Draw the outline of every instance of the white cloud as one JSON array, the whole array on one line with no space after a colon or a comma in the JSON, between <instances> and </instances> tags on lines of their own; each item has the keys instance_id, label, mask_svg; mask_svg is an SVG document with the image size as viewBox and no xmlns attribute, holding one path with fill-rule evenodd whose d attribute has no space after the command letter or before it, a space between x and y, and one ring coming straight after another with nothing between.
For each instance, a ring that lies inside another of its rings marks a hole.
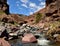
<instances>
[{"instance_id":1,"label":"white cloud","mask_svg":"<svg viewBox=\"0 0 60 46\"><path fill-rule=\"evenodd\" d=\"M9 4L9 2L6 3Z\"/></svg>"},{"instance_id":2,"label":"white cloud","mask_svg":"<svg viewBox=\"0 0 60 46\"><path fill-rule=\"evenodd\" d=\"M39 11L41 9L45 7L42 7L38 6L36 11L35 12Z\"/></svg>"},{"instance_id":3,"label":"white cloud","mask_svg":"<svg viewBox=\"0 0 60 46\"><path fill-rule=\"evenodd\" d=\"M29 7L25 4L21 4L21 6L28 8Z\"/></svg>"},{"instance_id":4,"label":"white cloud","mask_svg":"<svg viewBox=\"0 0 60 46\"><path fill-rule=\"evenodd\" d=\"M45 2L41 2L40 5L45 5Z\"/></svg>"},{"instance_id":5,"label":"white cloud","mask_svg":"<svg viewBox=\"0 0 60 46\"><path fill-rule=\"evenodd\" d=\"M42 5L37 6L39 5L35 5L37 4L35 3L30 2L29 7L32 11L33 11L35 12L30 12L30 14L34 14L32 13L36 12L45 7L45 3L41 2L40 4Z\"/></svg>"},{"instance_id":6,"label":"white cloud","mask_svg":"<svg viewBox=\"0 0 60 46\"><path fill-rule=\"evenodd\" d=\"M36 3L30 2L27 0L19 0L24 3L20 5L26 8L30 8L30 14L29 12L30 15L34 13L35 12L36 12L45 7L45 2L41 2L38 6ZM28 1L29 6L26 4ZM41 1L43 0L38 0Z\"/></svg>"},{"instance_id":7,"label":"white cloud","mask_svg":"<svg viewBox=\"0 0 60 46\"><path fill-rule=\"evenodd\" d=\"M30 12L29 15L32 15L33 13L34 12Z\"/></svg>"},{"instance_id":8,"label":"white cloud","mask_svg":"<svg viewBox=\"0 0 60 46\"><path fill-rule=\"evenodd\" d=\"M32 8L36 7L36 4L31 2L30 1L29 7Z\"/></svg>"},{"instance_id":9,"label":"white cloud","mask_svg":"<svg viewBox=\"0 0 60 46\"><path fill-rule=\"evenodd\" d=\"M20 0L21 2L26 3L29 1L27 0Z\"/></svg>"}]
</instances>

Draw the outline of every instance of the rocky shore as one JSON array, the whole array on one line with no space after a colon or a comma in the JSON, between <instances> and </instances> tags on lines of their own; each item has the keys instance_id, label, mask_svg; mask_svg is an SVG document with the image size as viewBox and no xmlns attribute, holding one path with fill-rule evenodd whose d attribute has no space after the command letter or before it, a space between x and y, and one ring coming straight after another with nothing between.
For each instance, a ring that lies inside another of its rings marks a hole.
<instances>
[{"instance_id":1,"label":"rocky shore","mask_svg":"<svg viewBox=\"0 0 60 46\"><path fill-rule=\"evenodd\" d=\"M9 41L9 40L20 39L21 37L22 41L21 41L22 43L38 43L39 44L43 40L43 43L41 44L48 45L47 43L52 44L56 42L60 42L59 40L59 34L54 33L53 35L50 36L48 33L48 30L50 30L50 27L47 26L45 26L45 24L42 23L42 24L40 24L40 27L37 26L31 26L27 24L22 24L22 25L20 25L18 24L18 25L14 25L10 23L4 23L4 22L0 22L0 38L4 38L6 40ZM52 40L52 43L51 43ZM5 38L4 37L5 37ZM45 43L45 44L44 43Z\"/></svg>"}]
</instances>

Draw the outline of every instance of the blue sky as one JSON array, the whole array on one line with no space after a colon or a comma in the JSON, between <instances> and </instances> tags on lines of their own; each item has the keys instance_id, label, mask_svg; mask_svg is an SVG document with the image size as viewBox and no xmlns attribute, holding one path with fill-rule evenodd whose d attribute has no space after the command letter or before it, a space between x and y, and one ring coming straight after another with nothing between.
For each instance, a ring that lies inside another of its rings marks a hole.
<instances>
[{"instance_id":1,"label":"blue sky","mask_svg":"<svg viewBox=\"0 0 60 46\"><path fill-rule=\"evenodd\" d=\"M45 0L7 0L7 4L8 3L10 7L9 6L10 13L20 14L29 15L30 15L36 12L45 7Z\"/></svg>"}]
</instances>

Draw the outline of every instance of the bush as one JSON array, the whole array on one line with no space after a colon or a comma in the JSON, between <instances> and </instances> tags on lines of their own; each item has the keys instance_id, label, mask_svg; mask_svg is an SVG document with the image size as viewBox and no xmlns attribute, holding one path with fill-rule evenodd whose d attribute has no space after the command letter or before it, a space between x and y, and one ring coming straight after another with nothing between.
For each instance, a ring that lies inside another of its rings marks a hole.
<instances>
[{"instance_id":1,"label":"bush","mask_svg":"<svg viewBox=\"0 0 60 46\"><path fill-rule=\"evenodd\" d=\"M51 28L47 31L47 35L51 35L52 33L56 33L59 26L60 26L60 22L56 21L52 23L49 23L50 27ZM47 24L48 24L48 23L47 22Z\"/></svg>"},{"instance_id":2,"label":"bush","mask_svg":"<svg viewBox=\"0 0 60 46\"><path fill-rule=\"evenodd\" d=\"M42 14L40 13L38 13L35 18L35 23L39 23L39 22L42 18Z\"/></svg>"},{"instance_id":3,"label":"bush","mask_svg":"<svg viewBox=\"0 0 60 46\"><path fill-rule=\"evenodd\" d=\"M0 10L0 14L6 14L4 12Z\"/></svg>"}]
</instances>

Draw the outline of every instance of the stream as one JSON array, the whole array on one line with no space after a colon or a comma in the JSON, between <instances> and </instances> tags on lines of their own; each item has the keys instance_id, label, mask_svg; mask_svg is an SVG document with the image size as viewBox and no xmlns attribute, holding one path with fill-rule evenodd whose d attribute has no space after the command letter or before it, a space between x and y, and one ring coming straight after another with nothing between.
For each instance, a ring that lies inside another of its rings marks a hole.
<instances>
[{"instance_id":1,"label":"stream","mask_svg":"<svg viewBox=\"0 0 60 46\"><path fill-rule=\"evenodd\" d=\"M10 40L9 42L11 45L12 46L60 46L60 43L53 43L53 41L50 41L45 38L44 39L44 35L40 35L42 36L36 40L39 42L35 43L31 43L23 44L21 40L21 39Z\"/></svg>"},{"instance_id":2,"label":"stream","mask_svg":"<svg viewBox=\"0 0 60 46\"><path fill-rule=\"evenodd\" d=\"M9 41L11 45L12 46L60 46L59 42L58 44L46 45L39 45L36 43L31 43L23 44L21 41L21 39L14 39L16 40ZM41 43L42 43L42 42L41 41Z\"/></svg>"}]
</instances>

